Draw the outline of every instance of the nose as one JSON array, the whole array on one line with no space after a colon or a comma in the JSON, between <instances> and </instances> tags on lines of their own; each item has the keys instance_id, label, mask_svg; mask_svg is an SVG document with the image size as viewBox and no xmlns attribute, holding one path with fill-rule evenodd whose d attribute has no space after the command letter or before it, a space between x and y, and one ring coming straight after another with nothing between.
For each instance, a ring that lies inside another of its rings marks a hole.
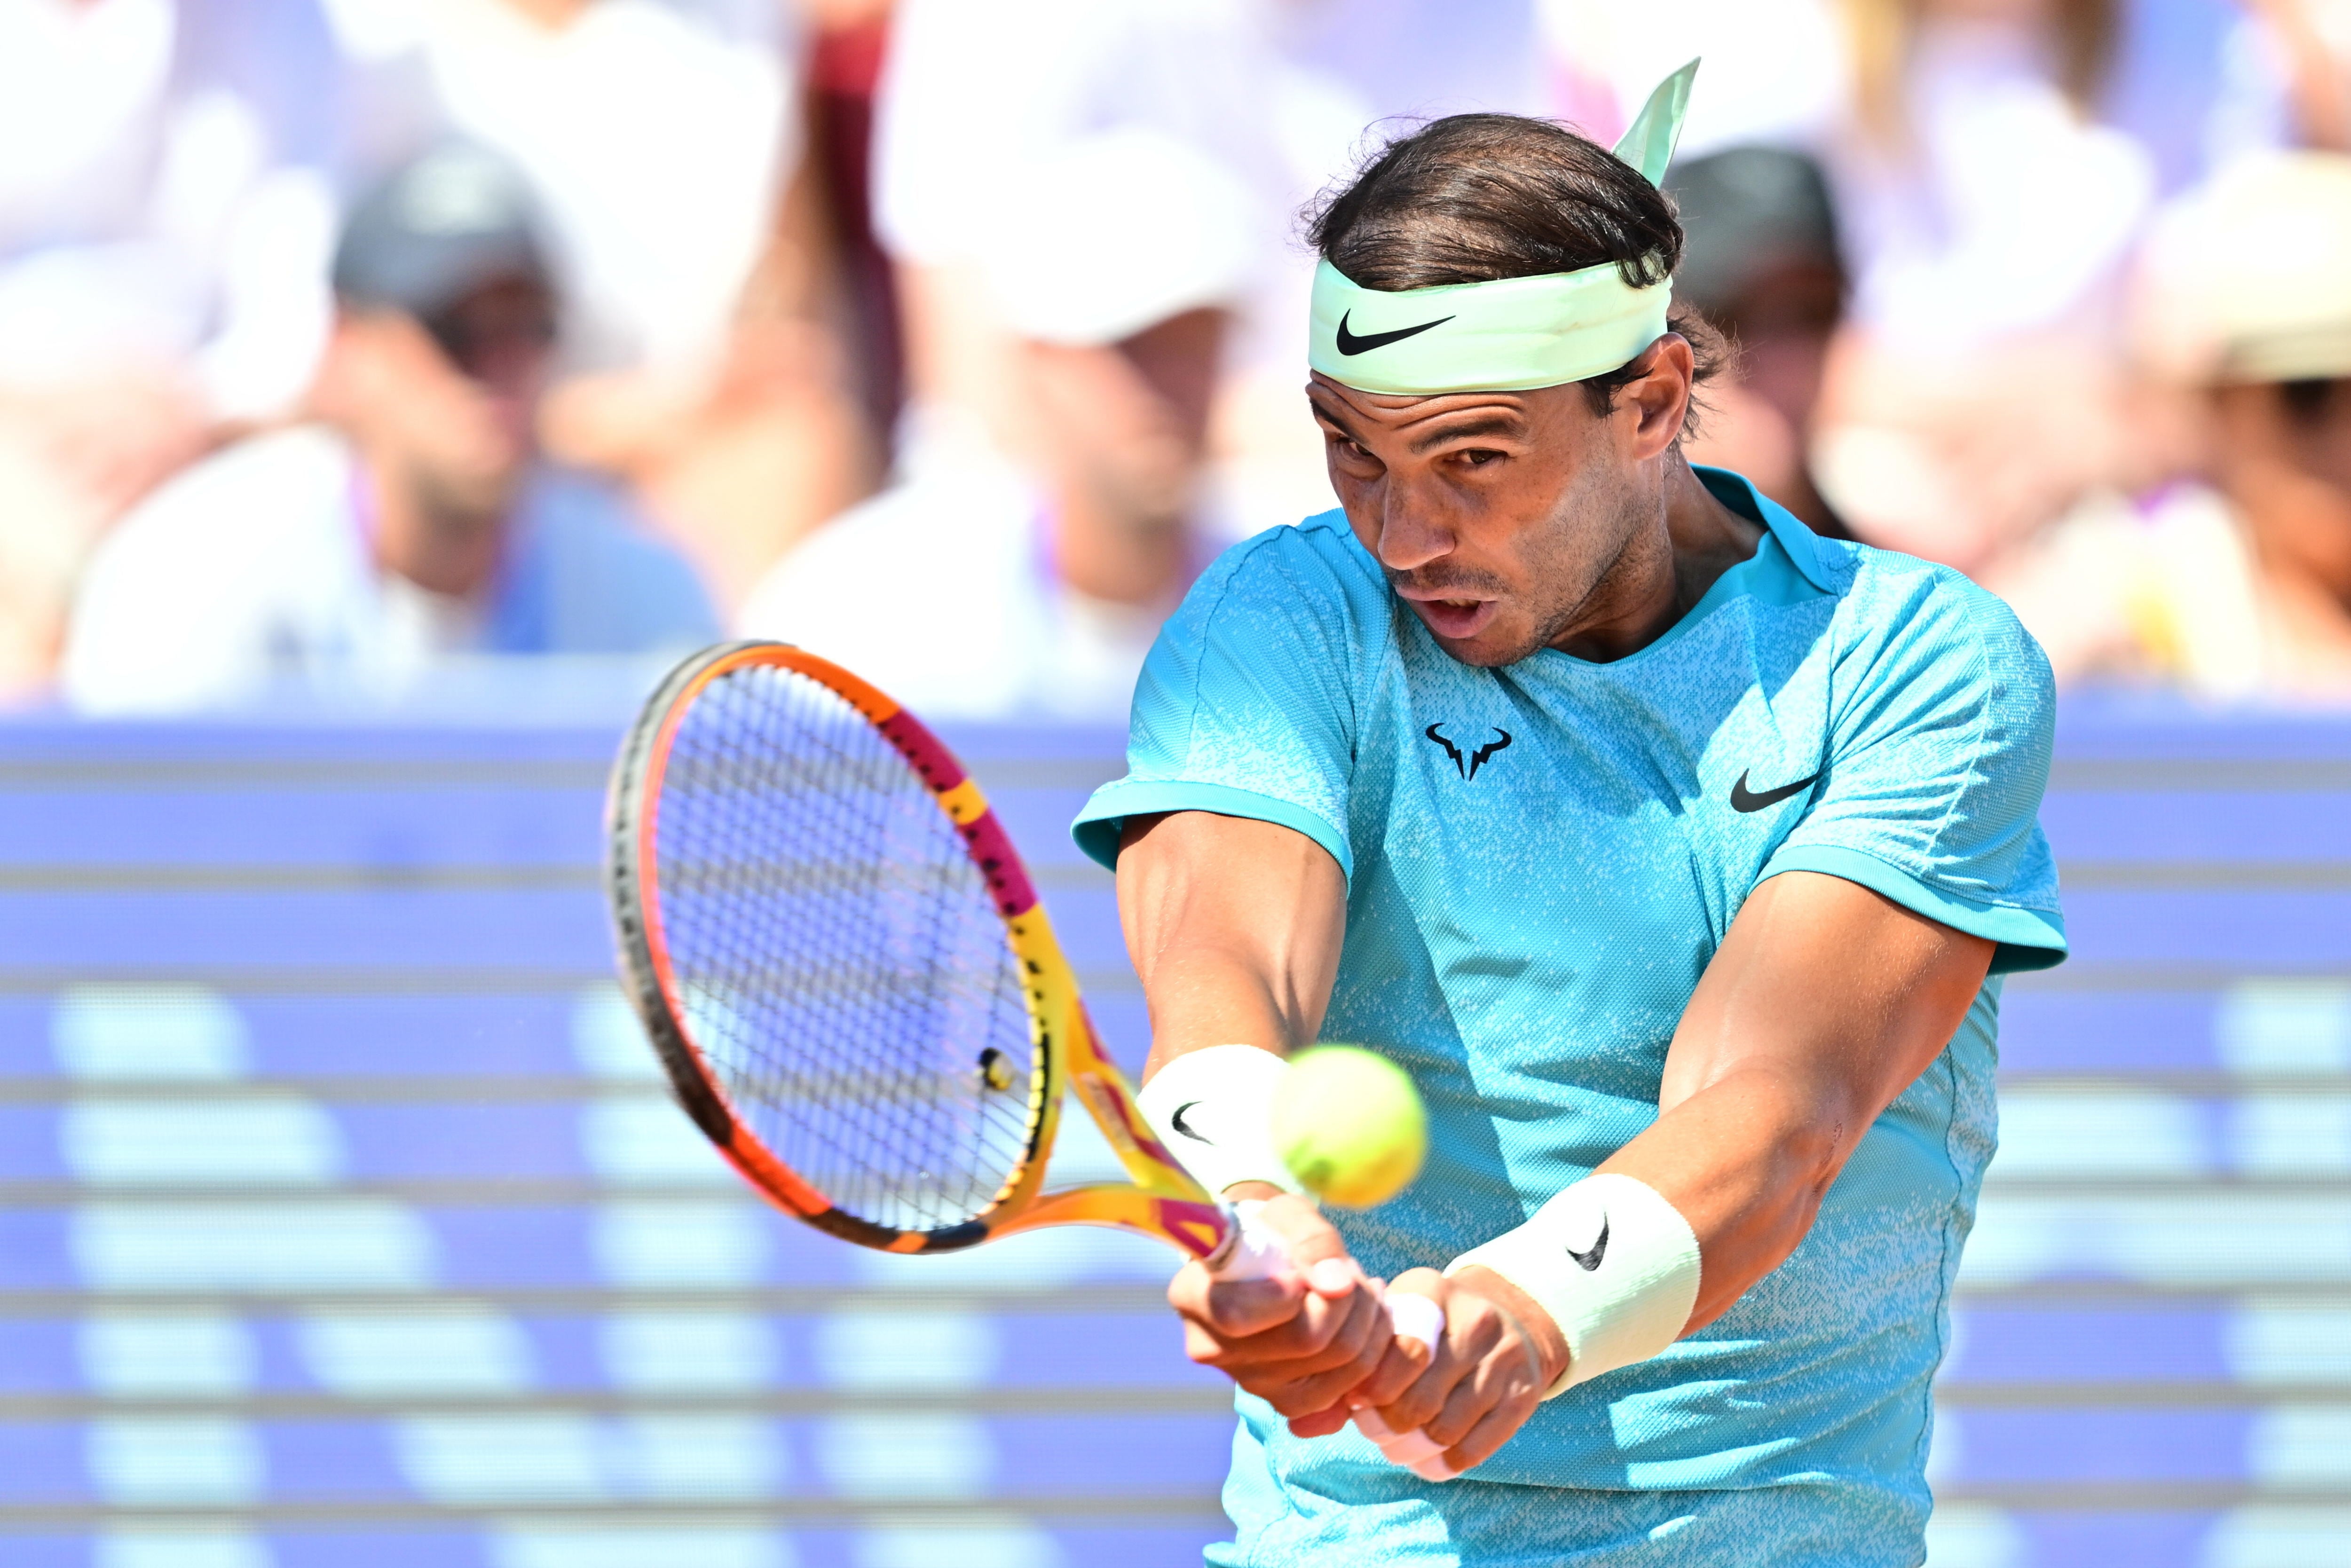
<instances>
[{"instance_id":1,"label":"nose","mask_svg":"<svg viewBox=\"0 0 2351 1568\"><path fill-rule=\"evenodd\" d=\"M1440 511L1391 477L1383 489L1376 554L1384 568L1395 572L1411 572L1450 553L1456 543L1455 533Z\"/></svg>"}]
</instances>

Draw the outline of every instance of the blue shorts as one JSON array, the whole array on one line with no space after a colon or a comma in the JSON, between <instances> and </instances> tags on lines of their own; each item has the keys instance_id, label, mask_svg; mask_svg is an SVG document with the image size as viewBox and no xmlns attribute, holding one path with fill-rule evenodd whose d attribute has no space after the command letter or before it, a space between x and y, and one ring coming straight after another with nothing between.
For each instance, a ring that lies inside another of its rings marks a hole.
<instances>
[{"instance_id":1,"label":"blue shorts","mask_svg":"<svg viewBox=\"0 0 2351 1568\"><path fill-rule=\"evenodd\" d=\"M1927 1500L1853 1480L1825 1478L1751 1488L1700 1490L1608 1490L1487 1483L1468 1477L1437 1486L1398 1470L1364 1478L1360 1495L1328 1498L1276 1479L1245 1425L1236 1436L1235 1463L1223 1497L1238 1537L1208 1548L1205 1560L1215 1568L1360 1568L1366 1564L1460 1568L1916 1568L1926 1561Z\"/></svg>"}]
</instances>

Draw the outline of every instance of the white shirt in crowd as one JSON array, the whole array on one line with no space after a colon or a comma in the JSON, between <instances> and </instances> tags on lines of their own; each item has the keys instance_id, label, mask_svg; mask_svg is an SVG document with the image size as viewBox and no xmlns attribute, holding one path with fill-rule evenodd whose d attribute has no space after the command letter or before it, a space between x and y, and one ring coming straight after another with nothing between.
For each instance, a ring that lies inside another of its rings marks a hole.
<instances>
[{"instance_id":1,"label":"white shirt in crowd","mask_svg":"<svg viewBox=\"0 0 2351 1568\"><path fill-rule=\"evenodd\" d=\"M1025 717L1123 724L1137 677L1168 605L1151 610L1092 599L1060 582L1050 556L1048 501L1022 475L976 443L910 459L901 483L836 518L770 571L747 600L738 622L744 635L785 640L846 666L926 719L997 720Z\"/></svg>"},{"instance_id":2,"label":"white shirt in crowd","mask_svg":"<svg viewBox=\"0 0 2351 1568\"><path fill-rule=\"evenodd\" d=\"M508 0L324 0L360 83L350 111L372 161L392 160L431 136L457 133L505 152L525 172L544 208L567 302L566 356L575 370L696 366L720 347L742 289L774 231L778 198L800 156L796 9L779 0L599 0L551 27Z\"/></svg>"},{"instance_id":3,"label":"white shirt in crowd","mask_svg":"<svg viewBox=\"0 0 2351 1568\"><path fill-rule=\"evenodd\" d=\"M470 601L431 592L380 568L371 552L365 495L350 448L331 431L308 426L246 442L181 474L133 510L94 553L76 603L61 673L65 695L75 706L93 713L165 713L228 706L287 682L357 697L392 692L442 654L468 652L616 653L687 649L714 640L716 622L703 590L682 558L643 532L616 493L583 478L547 469L532 475L511 524L503 568L490 591Z\"/></svg>"},{"instance_id":4,"label":"white shirt in crowd","mask_svg":"<svg viewBox=\"0 0 2351 1568\"><path fill-rule=\"evenodd\" d=\"M336 55L314 0L0 0L0 382L34 386L126 366L184 366L214 413L239 417L275 413L305 387L328 323L326 266L334 229Z\"/></svg>"},{"instance_id":5,"label":"white shirt in crowd","mask_svg":"<svg viewBox=\"0 0 2351 1568\"><path fill-rule=\"evenodd\" d=\"M1541 112L1546 102L1531 0L900 0L878 111L874 172L877 229L894 256L937 266L963 260L989 236L992 193L1068 140L1128 126L1171 135L1225 168L1257 198L1263 248L1261 280L1247 308L1232 357L1243 368L1270 358L1287 373L1297 360L1312 259L1291 242L1296 211L1327 184L1353 172L1360 155L1410 120L1476 109Z\"/></svg>"},{"instance_id":6,"label":"white shirt in crowd","mask_svg":"<svg viewBox=\"0 0 2351 1568\"><path fill-rule=\"evenodd\" d=\"M2282 84L2260 59L2253 25L2231 0L2125 0L2116 58L2095 118L2085 120L2064 95L2045 56L2009 24L1931 18L1917 27L1905 84L1907 127L1896 141L1863 128L1851 93L1851 55L1835 0L1685 0L1672 6L1629 7L1602 0L1542 0L1548 46L1558 58L1568 113L1601 137L1612 135L1658 78L1695 55L1705 57L1679 152L1685 159L1747 141L1793 147L1822 158L1839 206L1858 323L1907 349L1960 351L2011 334L2101 322L2101 313L2157 200L2283 134Z\"/></svg>"}]
</instances>

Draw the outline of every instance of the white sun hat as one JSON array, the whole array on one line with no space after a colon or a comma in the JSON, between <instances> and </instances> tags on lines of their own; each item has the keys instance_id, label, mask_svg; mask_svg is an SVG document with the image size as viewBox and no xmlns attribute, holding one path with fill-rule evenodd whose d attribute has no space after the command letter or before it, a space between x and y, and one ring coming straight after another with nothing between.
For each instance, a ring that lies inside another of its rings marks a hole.
<instances>
[{"instance_id":1,"label":"white sun hat","mask_svg":"<svg viewBox=\"0 0 2351 1568\"><path fill-rule=\"evenodd\" d=\"M2136 336L2141 353L2154 369L2182 379L2206 382L2297 381L2351 376L2351 156L2296 151L2262 155L2236 163L2167 209L2155 224L2142 254L2136 312Z\"/></svg>"},{"instance_id":2,"label":"white sun hat","mask_svg":"<svg viewBox=\"0 0 2351 1568\"><path fill-rule=\"evenodd\" d=\"M1193 309L1234 305L1250 284L1259 248L1249 193L1240 179L1205 154L1171 135L1146 128L1123 127L1073 138L1014 171L981 250L985 275L1007 326L1025 338L1071 345L1110 344Z\"/></svg>"}]
</instances>

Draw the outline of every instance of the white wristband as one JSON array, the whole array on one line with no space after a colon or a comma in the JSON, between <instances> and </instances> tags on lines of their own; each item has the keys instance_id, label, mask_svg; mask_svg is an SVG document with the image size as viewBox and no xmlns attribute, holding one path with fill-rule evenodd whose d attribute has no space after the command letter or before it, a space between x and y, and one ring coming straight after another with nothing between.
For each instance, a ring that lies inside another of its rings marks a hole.
<instances>
[{"instance_id":1,"label":"white wristband","mask_svg":"<svg viewBox=\"0 0 2351 1568\"><path fill-rule=\"evenodd\" d=\"M1263 1181L1296 1194L1305 1191L1272 1147L1270 1116L1275 1090L1290 1068L1284 1058L1251 1045L1227 1044L1189 1051L1168 1061L1144 1084L1137 1097L1137 1105L1164 1146L1214 1197L1240 1182Z\"/></svg>"},{"instance_id":2,"label":"white wristband","mask_svg":"<svg viewBox=\"0 0 2351 1568\"><path fill-rule=\"evenodd\" d=\"M1571 1359L1567 1369L1545 1394L1546 1399L1600 1375L1657 1354L1679 1338L1696 1304L1701 1271L1698 1239L1685 1218L1655 1189L1634 1177L1607 1173L1574 1183L1544 1204L1525 1224L1455 1259L1444 1271L1448 1277L1474 1264L1503 1276L1549 1312L1566 1341Z\"/></svg>"}]
</instances>

